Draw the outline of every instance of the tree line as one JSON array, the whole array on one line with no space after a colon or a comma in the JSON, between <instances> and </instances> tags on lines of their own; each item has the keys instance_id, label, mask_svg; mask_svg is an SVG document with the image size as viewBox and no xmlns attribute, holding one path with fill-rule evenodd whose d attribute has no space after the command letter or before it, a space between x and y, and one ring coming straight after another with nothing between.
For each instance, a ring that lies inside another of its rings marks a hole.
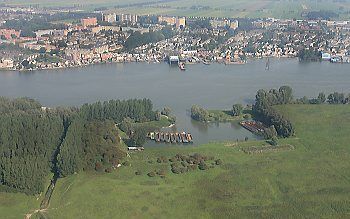
<instances>
[{"instance_id":1,"label":"tree line","mask_svg":"<svg viewBox=\"0 0 350 219\"><path fill-rule=\"evenodd\" d=\"M110 120L104 121L88 121L81 118L76 118L69 127L67 135L63 142L57 157L57 164L59 176L63 177L85 170L93 170L110 172L112 168L118 165L125 156L126 153L121 146L120 138L114 123Z\"/></svg>"},{"instance_id":2,"label":"tree line","mask_svg":"<svg viewBox=\"0 0 350 219\"><path fill-rule=\"evenodd\" d=\"M157 31L151 31L147 33L141 33L138 31L132 32L125 42L125 48L128 52L142 45L159 42L159 41L171 38L174 34L174 33L170 27L165 27L161 30Z\"/></svg>"},{"instance_id":3,"label":"tree line","mask_svg":"<svg viewBox=\"0 0 350 219\"><path fill-rule=\"evenodd\" d=\"M30 194L35 194L41 192L44 188L44 180L50 172L52 167L53 155L56 148L60 143L62 133L64 128L62 120L59 114L41 110L41 106L38 102L25 98L11 100L4 98L0 98L0 185L0 190L11 191L21 191Z\"/></svg>"},{"instance_id":4,"label":"tree line","mask_svg":"<svg viewBox=\"0 0 350 219\"><path fill-rule=\"evenodd\" d=\"M350 104L350 94L348 94L337 92L330 93L327 97L324 92L320 92L317 98L309 98L305 96L296 100L296 103L301 104L322 104L326 103L331 104Z\"/></svg>"},{"instance_id":5,"label":"tree line","mask_svg":"<svg viewBox=\"0 0 350 219\"><path fill-rule=\"evenodd\" d=\"M282 137L289 137L294 135L295 131L294 127L290 121L273 108L274 105L278 105L289 104L293 102L292 88L287 86L283 86L278 89L272 89L268 91L262 89L257 92L255 103L253 106L253 111L254 115L266 125L271 127L271 125L275 129L277 134Z\"/></svg>"},{"instance_id":6,"label":"tree line","mask_svg":"<svg viewBox=\"0 0 350 219\"><path fill-rule=\"evenodd\" d=\"M63 177L80 171L91 170L110 172L126 155L125 150L120 141L118 130L114 124L122 122L124 118L128 117L138 122L155 120L156 114L153 110L153 104L149 99L135 100L113 100L100 103L86 104L79 108L55 108L51 109L43 107L39 102L28 98L10 99L0 97L0 191L16 191L31 194L37 194L43 191L45 186L45 180L50 173Z\"/></svg>"},{"instance_id":7,"label":"tree line","mask_svg":"<svg viewBox=\"0 0 350 219\"><path fill-rule=\"evenodd\" d=\"M98 102L91 104L85 104L80 108L80 113L83 118L87 120L106 120L106 119L114 121L116 123L122 123L123 119L128 117L132 119L137 122L142 122L151 121L155 120L156 116L156 112L153 111L153 105L151 100L147 99L131 99L129 100L114 100L106 101L102 103Z\"/></svg>"}]
</instances>

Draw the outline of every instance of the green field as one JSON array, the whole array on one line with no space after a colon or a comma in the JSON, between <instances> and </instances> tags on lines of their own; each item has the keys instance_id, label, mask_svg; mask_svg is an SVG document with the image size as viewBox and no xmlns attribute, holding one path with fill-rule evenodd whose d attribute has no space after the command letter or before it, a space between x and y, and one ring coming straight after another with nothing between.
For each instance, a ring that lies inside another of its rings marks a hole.
<instances>
[{"instance_id":1,"label":"green field","mask_svg":"<svg viewBox=\"0 0 350 219\"><path fill-rule=\"evenodd\" d=\"M280 140L279 144L293 144L296 150L249 155L242 152L243 147L263 145L265 142L215 143L192 147L188 146L147 148L144 152L131 154L130 162L132 166L123 166L110 174L82 173L59 179L49 208L44 214L50 218L240 218L350 218L350 145L350 105L291 105L289 106L279 106L278 110L289 117L296 127L297 137L290 139ZM160 156L171 157L178 153L189 154L195 152L221 159L223 164L204 171L198 170L178 175L171 173L169 164L157 164L156 159ZM0 210L2 218L23 218L23 214L39 206L34 198L18 194L2 194L0 196ZM166 178L146 176L149 171L167 170ZM140 176L135 175L136 170L142 172Z\"/></svg>"},{"instance_id":2,"label":"green field","mask_svg":"<svg viewBox=\"0 0 350 219\"><path fill-rule=\"evenodd\" d=\"M160 14L184 16L225 17L251 17L249 18L264 17L291 18L300 18L302 12L325 10L330 10L340 14L340 18L349 18L350 15L346 12L350 10L350 1L348 0L341 1L327 0L255 0L218 0L214 1L210 0L177 0L161 3L159 3L155 0L132 0L128 1L116 0L64 0L60 1L52 0L0 0L0 4L2 2L13 5L31 5L38 4L44 6L69 6L78 5L83 8L88 9L92 9L104 6L112 8L115 6L123 6L115 11L122 13L133 13L145 15L150 14ZM148 2L142 5L134 6L131 4Z\"/></svg>"}]
</instances>

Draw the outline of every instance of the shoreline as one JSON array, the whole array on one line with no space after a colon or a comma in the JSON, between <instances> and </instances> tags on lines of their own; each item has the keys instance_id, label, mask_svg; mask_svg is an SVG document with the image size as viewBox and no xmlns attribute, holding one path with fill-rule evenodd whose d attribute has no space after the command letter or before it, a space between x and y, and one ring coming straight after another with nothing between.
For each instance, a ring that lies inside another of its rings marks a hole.
<instances>
[{"instance_id":1,"label":"shoreline","mask_svg":"<svg viewBox=\"0 0 350 219\"><path fill-rule=\"evenodd\" d=\"M28 69L12 69L0 68L0 72L7 72L5 71L14 72L33 72L49 70L62 70L68 69L83 68L97 65L118 64L142 63L149 64L157 64L168 63L165 61L156 62L142 61L110 61L106 62L99 62L93 63L83 64L68 66L52 67L48 68ZM232 62L228 63L223 61L215 61L209 62L209 65L212 64L234 65L232 66L241 65L245 65L249 64L249 61L254 61L268 58L276 60L283 59L288 59L292 60L294 59L298 59L298 57L250 57L244 62ZM338 62L334 63L329 61L328 61L323 60L318 62L328 62L334 64L350 64L350 62ZM185 63L187 64L196 65L208 65L201 62L193 62L189 63Z\"/></svg>"},{"instance_id":2,"label":"shoreline","mask_svg":"<svg viewBox=\"0 0 350 219\"><path fill-rule=\"evenodd\" d=\"M115 61L99 62L84 64L79 64L70 66L50 67L46 68L28 69L13 69L9 68L9 69L4 68L0 69L0 72L8 71L15 72L15 71L20 72L31 72L49 70L57 70L75 68L81 68L98 65L113 64L122 64L139 63L154 64L158 64L167 63L165 60L157 62L155 61L151 62L147 61ZM208 65L213 64L234 65L241 65L250 64L246 61L251 60L257 60L266 58L281 59L279 58L294 59L298 57L252 57L243 62L232 62L228 63L223 61L215 61L207 62L210 64ZM207 65L202 62L193 62L189 63L185 63L187 64L196 65Z\"/></svg>"}]
</instances>

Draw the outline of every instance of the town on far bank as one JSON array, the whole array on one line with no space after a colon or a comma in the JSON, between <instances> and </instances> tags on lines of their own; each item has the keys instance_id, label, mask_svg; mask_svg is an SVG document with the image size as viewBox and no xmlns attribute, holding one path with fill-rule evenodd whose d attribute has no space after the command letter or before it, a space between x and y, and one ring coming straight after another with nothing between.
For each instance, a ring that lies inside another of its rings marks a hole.
<instances>
[{"instance_id":1,"label":"town on far bank","mask_svg":"<svg viewBox=\"0 0 350 219\"><path fill-rule=\"evenodd\" d=\"M211 63L234 64L245 64L248 58L264 58L275 57L298 58L302 61L329 61L333 63L350 63L350 21L334 20L325 13L321 13L302 19L285 19L265 18L261 19L201 17L183 17L148 15L126 14L116 13L111 10L103 9L90 12L71 9L7 6L3 4L0 8L0 69L17 71L64 68L83 66L99 63L120 62L136 62L159 63L165 61L177 64L181 70L185 70L185 64L192 64L201 63L207 65Z\"/></svg>"}]
</instances>

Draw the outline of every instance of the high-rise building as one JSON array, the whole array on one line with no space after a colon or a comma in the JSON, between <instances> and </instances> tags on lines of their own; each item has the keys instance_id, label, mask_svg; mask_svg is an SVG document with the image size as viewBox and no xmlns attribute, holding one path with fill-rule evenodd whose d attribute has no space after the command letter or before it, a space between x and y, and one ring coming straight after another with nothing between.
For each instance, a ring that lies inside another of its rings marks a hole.
<instances>
[{"instance_id":1,"label":"high-rise building","mask_svg":"<svg viewBox=\"0 0 350 219\"><path fill-rule=\"evenodd\" d=\"M118 15L118 20L123 23L124 22L125 22L129 23L134 24L138 22L138 15L126 14L120 14L122 15Z\"/></svg>"},{"instance_id":2,"label":"high-rise building","mask_svg":"<svg viewBox=\"0 0 350 219\"><path fill-rule=\"evenodd\" d=\"M114 13L110 14L104 14L103 17L103 21L111 23L115 23L117 20L117 15Z\"/></svg>"},{"instance_id":3,"label":"high-rise building","mask_svg":"<svg viewBox=\"0 0 350 219\"><path fill-rule=\"evenodd\" d=\"M177 18L176 23L176 28L182 29L186 27L186 18L184 17L180 17L182 18Z\"/></svg>"},{"instance_id":4,"label":"high-rise building","mask_svg":"<svg viewBox=\"0 0 350 219\"><path fill-rule=\"evenodd\" d=\"M161 23L165 22L168 25L176 26L176 28L184 28L186 25L186 18L184 17L177 18L177 17L160 16L159 16L158 18L158 22Z\"/></svg>"},{"instance_id":5,"label":"high-rise building","mask_svg":"<svg viewBox=\"0 0 350 219\"><path fill-rule=\"evenodd\" d=\"M231 21L230 28L234 30L235 30L239 27L239 23L238 20L233 20L235 21Z\"/></svg>"}]
</instances>

